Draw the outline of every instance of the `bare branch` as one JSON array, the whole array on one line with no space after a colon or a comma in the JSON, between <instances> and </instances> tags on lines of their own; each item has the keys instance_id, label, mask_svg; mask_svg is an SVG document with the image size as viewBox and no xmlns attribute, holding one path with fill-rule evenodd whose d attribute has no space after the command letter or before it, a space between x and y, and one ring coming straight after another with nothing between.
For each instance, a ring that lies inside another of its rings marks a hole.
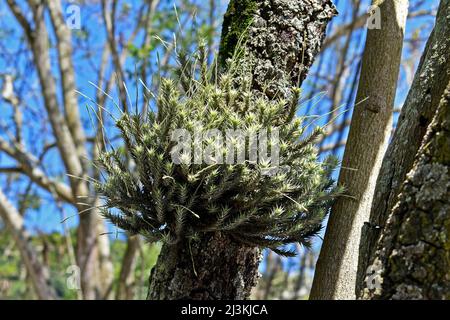
<instances>
[{"instance_id":1,"label":"bare branch","mask_svg":"<svg viewBox=\"0 0 450 320\"><path fill-rule=\"evenodd\" d=\"M70 132L71 133L81 161L83 164L83 160L88 156L84 145L85 137L84 131L81 122L76 93L75 75L72 57L72 52L71 35L70 30L66 24L63 17L60 1L46 1L49 9L51 19L56 36L59 62L59 68L61 79L66 121Z\"/></svg>"},{"instance_id":2,"label":"bare branch","mask_svg":"<svg viewBox=\"0 0 450 320\"><path fill-rule=\"evenodd\" d=\"M26 175L34 182L49 192L54 193L62 200L75 205L76 202L73 196L71 188L65 184L54 180L46 176L44 172L39 169L39 161L32 155L23 150L17 145L12 146L6 142L3 138L0 137L0 151L3 151L18 162L20 166L18 168L20 172Z\"/></svg>"}]
</instances>

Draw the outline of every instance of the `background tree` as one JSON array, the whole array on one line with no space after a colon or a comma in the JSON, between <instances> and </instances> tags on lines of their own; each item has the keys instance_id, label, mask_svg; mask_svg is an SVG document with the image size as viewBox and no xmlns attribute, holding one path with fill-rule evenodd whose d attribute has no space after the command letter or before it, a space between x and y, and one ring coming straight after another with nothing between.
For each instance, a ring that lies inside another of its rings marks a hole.
<instances>
[{"instance_id":1,"label":"background tree","mask_svg":"<svg viewBox=\"0 0 450 320\"><path fill-rule=\"evenodd\" d=\"M376 180L390 136L392 125L392 117L403 44L404 32L408 8L408 1L387 1L381 2L378 9L381 16L380 29L374 28L368 31L364 52L361 71L356 99L357 103L353 112L349 133L342 162L338 183L346 188L347 196L339 198L332 207L323 244L317 265L310 299L351 299L355 297L356 275L360 234L362 226L368 218Z\"/></svg>"},{"instance_id":2,"label":"background tree","mask_svg":"<svg viewBox=\"0 0 450 320\"><path fill-rule=\"evenodd\" d=\"M401 187L397 202L388 218L386 225L383 229L366 278L366 285L362 293L362 299L431 299L448 300L450 296L450 256L448 228L450 224L450 189L449 176L450 156L449 150L450 140L449 122L450 118L450 83L449 83L440 103L435 116L427 132L412 169L408 174L406 180Z\"/></svg>"},{"instance_id":3,"label":"background tree","mask_svg":"<svg viewBox=\"0 0 450 320\"><path fill-rule=\"evenodd\" d=\"M38 255L34 248L29 243L30 239L28 233L24 230L22 217L13 206L6 198L2 192L0 192L0 214L2 218L8 225L8 227L14 237L30 276L32 279L32 284L37 295L41 299L51 300L55 298L55 293L49 283L49 273L46 267L38 262Z\"/></svg>"},{"instance_id":4,"label":"background tree","mask_svg":"<svg viewBox=\"0 0 450 320\"><path fill-rule=\"evenodd\" d=\"M387 219L398 199L399 190L408 173L412 168L413 162L418 151L426 131L437 109L438 104L445 89L445 84L450 80L450 59L448 53L450 49L450 2L441 0L434 28L428 40L413 82L400 115L397 127L385 156L377 181L369 222L370 226L385 226ZM366 227L363 231L361 238L360 258L358 270L357 292L364 286L364 280L369 261L373 257L376 245L380 234L381 228Z\"/></svg>"},{"instance_id":5,"label":"background tree","mask_svg":"<svg viewBox=\"0 0 450 320\"><path fill-rule=\"evenodd\" d=\"M192 13L196 6L186 2L180 3L184 13L177 17L173 7L159 1L150 1L140 4L134 11L135 20L127 21L126 16L131 8L125 2L113 1L96 4L83 4L81 21L89 19L88 11L96 12L90 22L102 30L104 20L106 27L104 36L87 28L87 21L82 23L83 29L72 31L65 20L67 13L59 1L35 1L19 2L8 0L1 10L8 8L16 21L9 18L8 22L16 23L15 29L6 28L3 36L13 38L12 45L3 50L3 61L10 66L7 72L2 92L3 99L13 107L12 122L2 125L1 149L9 158L5 163L15 169L4 171L8 175L17 174L16 185L18 194L22 194L25 185L25 198L35 193L39 200L50 196L56 214L47 225L54 226L71 217L74 207L79 218L76 240L65 226L67 251L71 253L72 245L76 246L75 253L69 264L80 266L82 297L87 299L111 298L115 290L113 281L114 273L107 227L98 213L99 200L87 178L101 175L90 163L99 155L96 147L104 142L101 127L108 122L100 111L100 119L92 124L77 90L93 96L94 110L99 105L106 108L109 98L102 92L111 92L116 86L124 107L124 82L130 67L124 62L130 56L141 65L140 70L150 81L149 71L159 67L145 62L151 49L164 48L164 42L149 41L152 28L158 33L184 23L192 18ZM130 238L127 253L124 258L120 279L128 279L136 270L132 267L140 249L135 240ZM161 13L168 12L166 25L154 17L157 7ZM83 74L75 71L88 68L93 76L87 80L80 80ZM169 47L160 67L168 69L171 49ZM191 33L192 38L185 38L184 46L195 39L196 31ZM4 215L6 224L10 226L13 217ZM116 296L123 297L123 288L119 285ZM29 264L25 264L28 274L35 274ZM87 56L85 60L76 59L76 53ZM119 24L122 30L130 30L126 34L116 29ZM51 25L44 20L47 13L50 17ZM141 50L136 52L133 46L139 43ZM84 82L91 81L95 86L87 87ZM28 139L39 131L38 139ZM207 37L210 31L206 28L202 31ZM31 282L42 281L34 277L30 277ZM26 261L26 251L22 251L22 258ZM34 263L45 263L36 257ZM4 208L8 207L9 202L4 202ZM17 47L18 56L13 51ZM74 47L82 48L74 52ZM40 283L34 283L36 289ZM115 73L119 79L116 83Z\"/></svg>"}]
</instances>

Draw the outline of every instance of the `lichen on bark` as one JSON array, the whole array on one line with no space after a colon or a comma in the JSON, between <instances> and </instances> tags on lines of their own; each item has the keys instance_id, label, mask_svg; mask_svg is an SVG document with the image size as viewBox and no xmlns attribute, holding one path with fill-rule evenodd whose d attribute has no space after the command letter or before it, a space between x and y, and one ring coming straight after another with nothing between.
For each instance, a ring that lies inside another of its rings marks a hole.
<instances>
[{"instance_id":1,"label":"lichen on bark","mask_svg":"<svg viewBox=\"0 0 450 320\"><path fill-rule=\"evenodd\" d=\"M427 42L410 90L401 111L396 129L385 155L377 181L369 221L371 225L385 225L388 217L396 202L402 184L413 165L415 157L430 123L433 118L446 85L450 79L450 57L448 53L450 49L450 0L442 0L437 11L435 26ZM358 269L357 294L360 295L363 285L364 275L369 263L369 259L373 257L380 234L379 229L364 228L361 238L360 256ZM450 154L449 146L441 146L447 150L447 154Z\"/></svg>"},{"instance_id":2,"label":"lichen on bark","mask_svg":"<svg viewBox=\"0 0 450 320\"><path fill-rule=\"evenodd\" d=\"M248 298L251 290L256 284L258 277L258 268L261 258L260 251L252 247L248 247L234 241L223 233L209 233L201 236L198 240L187 241L173 245L164 245L160 254L159 262L152 271L150 286L147 298L152 300L177 299L212 300L222 299L233 300L240 300Z\"/></svg>"},{"instance_id":3,"label":"lichen on bark","mask_svg":"<svg viewBox=\"0 0 450 320\"><path fill-rule=\"evenodd\" d=\"M331 0L313 0L305 1L283 0L266 0L260 1L242 0L230 1L229 9L224 19L221 44L219 54L221 58L221 64L225 66L225 61L233 55L243 30L247 30L241 41L245 47L246 59L251 62L251 68L253 72L253 87L257 90L265 92L271 99L276 96L287 97L290 93L290 87L295 86L300 86L307 75L310 67L321 48L328 22L336 15L337 11Z\"/></svg>"},{"instance_id":4,"label":"lichen on bark","mask_svg":"<svg viewBox=\"0 0 450 320\"><path fill-rule=\"evenodd\" d=\"M414 165L402 187L397 203L390 215L377 246L377 250L369 271L377 271L376 277L369 273L366 277L366 285L363 291L363 299L450 299L450 154L447 149L450 144L450 83L439 105L438 110L421 146Z\"/></svg>"}]
</instances>

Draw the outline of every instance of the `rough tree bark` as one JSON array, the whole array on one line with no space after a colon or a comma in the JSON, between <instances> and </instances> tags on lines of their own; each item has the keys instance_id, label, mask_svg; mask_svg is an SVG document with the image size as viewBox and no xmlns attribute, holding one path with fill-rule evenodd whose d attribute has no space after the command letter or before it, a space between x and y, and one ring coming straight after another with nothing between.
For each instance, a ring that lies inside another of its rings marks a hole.
<instances>
[{"instance_id":1,"label":"rough tree bark","mask_svg":"<svg viewBox=\"0 0 450 320\"><path fill-rule=\"evenodd\" d=\"M368 29L356 102L358 103L353 112L349 134L343 158L338 184L345 186L348 196L339 198L332 207L323 244L317 264L310 299L355 299L355 293L358 253L361 228L369 216L376 180L389 139L392 126L392 116L402 51L404 32L408 7L408 0L386 0L380 5L381 21L381 29Z\"/></svg>"},{"instance_id":2,"label":"rough tree bark","mask_svg":"<svg viewBox=\"0 0 450 320\"><path fill-rule=\"evenodd\" d=\"M190 242L186 241L175 246L163 245L158 261L151 274L148 298L153 300L180 299L212 300L221 299L244 299L248 297L252 288L256 283L258 276L258 267L260 260L259 251L252 247L245 247L235 242L225 235L218 233L214 234L206 234L197 241Z\"/></svg>"},{"instance_id":3,"label":"rough tree bark","mask_svg":"<svg viewBox=\"0 0 450 320\"><path fill-rule=\"evenodd\" d=\"M399 189L412 167L413 162L427 129L435 113L441 97L450 78L450 0L442 0L437 13L435 26L427 43L410 90L401 112L396 130L386 153L378 178L371 210L369 223L363 229L361 239L359 264L358 268L357 291L358 296L364 285L364 279L370 258L373 257L376 245L381 229L368 226L384 226L393 207L398 199Z\"/></svg>"},{"instance_id":4,"label":"rough tree bark","mask_svg":"<svg viewBox=\"0 0 450 320\"><path fill-rule=\"evenodd\" d=\"M363 299L450 299L450 82L449 82L434 119L424 139L413 166L401 188L397 203L390 215L377 246L377 250L370 266L366 281L367 285L363 292Z\"/></svg>"},{"instance_id":5,"label":"rough tree bark","mask_svg":"<svg viewBox=\"0 0 450 320\"><path fill-rule=\"evenodd\" d=\"M244 33L246 52L254 57L252 68L254 76L253 89L259 90L269 83L269 88L264 92L271 98L277 94L287 96L292 86L301 84L321 47L328 21L337 13L331 0L313 0L305 1L283 0L231 0L224 18L219 59L223 68L227 58L231 56L239 40ZM258 266L261 258L259 249L244 246L235 242L224 234L203 234L198 241L185 242L175 246L164 245L156 265L151 274L148 299L247 299L258 278Z\"/></svg>"}]
</instances>

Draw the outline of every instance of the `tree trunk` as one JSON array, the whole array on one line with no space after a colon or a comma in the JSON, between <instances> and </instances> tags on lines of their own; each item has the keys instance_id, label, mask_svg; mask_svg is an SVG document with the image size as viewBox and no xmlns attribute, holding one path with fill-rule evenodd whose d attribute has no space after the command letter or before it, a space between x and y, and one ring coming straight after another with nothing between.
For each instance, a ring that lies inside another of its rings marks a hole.
<instances>
[{"instance_id":1,"label":"tree trunk","mask_svg":"<svg viewBox=\"0 0 450 320\"><path fill-rule=\"evenodd\" d=\"M86 206L79 203L79 199L89 195L89 187L87 183L78 177L83 177L87 176L85 161L81 159L80 155L86 155L86 148L79 143L84 143L84 135L79 117L78 106L76 102L76 96L74 92L66 92L73 90L75 83L72 63L70 57L71 52L69 35L65 24L60 25L64 30L57 30L56 35L60 71L61 75L64 105L66 112L66 117L61 113L58 98L58 86L53 76L49 44L49 34L45 21L46 3L38 0L28 1L32 14L34 27L27 21L20 8L14 0L7 0L8 6L22 27L31 50L38 77L47 114L57 146L67 174L71 175L70 182L73 203L79 212L85 212ZM84 299L93 299L102 297L94 277L99 265L97 226L99 218L94 209L91 214L82 214L79 218L79 225L77 231L77 248L76 253L77 263L81 270L81 287ZM52 21L54 28L58 29L58 24L62 24L60 6L52 2L49 8ZM106 242L106 238L101 241Z\"/></svg>"},{"instance_id":2,"label":"tree trunk","mask_svg":"<svg viewBox=\"0 0 450 320\"><path fill-rule=\"evenodd\" d=\"M436 111L441 97L450 78L450 0L442 0L438 9L435 26L427 43L410 90L400 115L397 127L384 159L378 178L368 225L362 231L358 272L357 289L358 295L364 284L364 279L369 260L373 256L381 228L372 228L368 226L384 226L390 213L398 199L399 189L412 167L413 162L427 129Z\"/></svg>"},{"instance_id":3,"label":"tree trunk","mask_svg":"<svg viewBox=\"0 0 450 320\"><path fill-rule=\"evenodd\" d=\"M449 82L435 117L425 137L413 167L402 186L398 201L390 215L386 226L382 232L375 256L368 270L366 285L363 294L363 299L450 299L450 129L450 84Z\"/></svg>"},{"instance_id":4,"label":"tree trunk","mask_svg":"<svg viewBox=\"0 0 450 320\"><path fill-rule=\"evenodd\" d=\"M137 257L137 253L140 247L140 239L138 235L133 236L129 236L127 243L127 247L124 255L122 260L121 267L116 295L116 300L130 300L134 298L135 278L134 276Z\"/></svg>"},{"instance_id":5,"label":"tree trunk","mask_svg":"<svg viewBox=\"0 0 450 320\"><path fill-rule=\"evenodd\" d=\"M226 59L231 57L242 35L245 41L246 53L252 56L253 90L260 91L268 84L268 88L263 92L271 98L290 95L290 88L301 84L321 47L327 24L337 11L330 0L311 0L307 2L290 0L259 1L255 0L231 0L224 18L219 57L221 68L226 67ZM157 264L153 270L150 279L148 299L247 299L251 289L256 283L258 276L258 267L261 257L260 250L237 243L223 234L203 234L198 241L187 242L176 245L163 245Z\"/></svg>"},{"instance_id":6,"label":"tree trunk","mask_svg":"<svg viewBox=\"0 0 450 320\"><path fill-rule=\"evenodd\" d=\"M226 299L230 300L245 299L249 296L251 290L256 283L258 276L258 267L260 260L259 251L252 247L245 247L223 234L218 233L214 234L204 234L198 241L188 241L182 242L177 245L163 245L158 261L151 274L148 298L154 300L173 299L188 299L207 300Z\"/></svg>"},{"instance_id":7,"label":"tree trunk","mask_svg":"<svg viewBox=\"0 0 450 320\"><path fill-rule=\"evenodd\" d=\"M252 55L253 86L255 90L263 91L271 98L277 96L288 96L292 86L301 86L316 56L320 52L328 22L336 15L337 11L331 0L312 0L308 1L288 0L265 0L261 1L251 0L231 0L224 17L219 54L219 60L222 66L225 66L226 60L232 56L240 39L246 47L248 55Z\"/></svg>"},{"instance_id":8,"label":"tree trunk","mask_svg":"<svg viewBox=\"0 0 450 320\"><path fill-rule=\"evenodd\" d=\"M392 128L392 116L402 51L404 32L408 7L408 0L387 0L380 5L381 19L381 29L372 29L368 30L356 102L360 104L355 107L342 163L338 184L345 186L348 196L337 199L332 208L323 244L316 268L310 299L355 299L355 291L359 243L362 226L369 216L376 180L389 139Z\"/></svg>"},{"instance_id":9,"label":"tree trunk","mask_svg":"<svg viewBox=\"0 0 450 320\"><path fill-rule=\"evenodd\" d=\"M305 278L307 266L307 260L308 256L310 253L309 252L305 250L301 256L299 261L299 265L298 270L299 268L299 274L295 282L294 288L293 291L293 295L292 299L297 301L300 297L300 293L301 289L305 286ZM298 248L299 253L300 252L300 248Z\"/></svg>"}]
</instances>

